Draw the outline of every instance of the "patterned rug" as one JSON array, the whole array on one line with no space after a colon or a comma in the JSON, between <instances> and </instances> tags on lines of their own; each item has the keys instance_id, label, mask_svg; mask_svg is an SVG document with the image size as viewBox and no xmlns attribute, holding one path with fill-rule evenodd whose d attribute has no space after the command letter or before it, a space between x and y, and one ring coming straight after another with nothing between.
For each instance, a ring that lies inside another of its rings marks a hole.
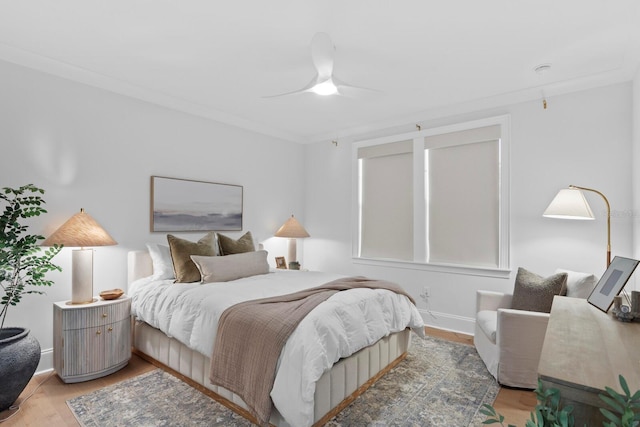
<instances>
[{"instance_id":1,"label":"patterned rug","mask_svg":"<svg viewBox=\"0 0 640 427\"><path fill-rule=\"evenodd\" d=\"M480 426L485 417L478 413L482 403L492 404L499 390L499 386L487 371L483 363L472 346L447 341L431 337L423 340L414 335L407 358L382 378L326 425L331 427L378 426ZM173 376L159 369L67 401L68 405L81 425L87 427L138 426L214 426L237 427L252 426L248 421Z\"/></svg>"}]
</instances>

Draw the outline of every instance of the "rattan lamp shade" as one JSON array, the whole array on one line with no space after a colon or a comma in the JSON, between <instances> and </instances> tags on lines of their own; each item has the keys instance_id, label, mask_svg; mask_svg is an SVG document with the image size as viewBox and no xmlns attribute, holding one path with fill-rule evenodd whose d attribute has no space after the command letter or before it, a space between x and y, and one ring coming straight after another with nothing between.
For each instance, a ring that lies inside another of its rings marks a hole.
<instances>
[{"instance_id":1,"label":"rattan lamp shade","mask_svg":"<svg viewBox=\"0 0 640 427\"><path fill-rule=\"evenodd\" d=\"M81 209L81 211L70 218L42 243L43 246L62 245L66 247L81 247L104 246L116 245L117 243L91 216Z\"/></svg>"},{"instance_id":2,"label":"rattan lamp shade","mask_svg":"<svg viewBox=\"0 0 640 427\"><path fill-rule=\"evenodd\" d=\"M278 229L278 230L275 234L276 237L293 238L302 238L311 237L301 224L297 221L293 215Z\"/></svg>"},{"instance_id":3,"label":"rattan lamp shade","mask_svg":"<svg viewBox=\"0 0 640 427\"><path fill-rule=\"evenodd\" d=\"M72 251L72 298L69 304L86 304L94 301L93 296L93 249L85 249L85 247L117 245L116 241L88 214L82 210L70 218L50 236L42 242L42 246L62 245L66 247L80 247Z\"/></svg>"}]
</instances>

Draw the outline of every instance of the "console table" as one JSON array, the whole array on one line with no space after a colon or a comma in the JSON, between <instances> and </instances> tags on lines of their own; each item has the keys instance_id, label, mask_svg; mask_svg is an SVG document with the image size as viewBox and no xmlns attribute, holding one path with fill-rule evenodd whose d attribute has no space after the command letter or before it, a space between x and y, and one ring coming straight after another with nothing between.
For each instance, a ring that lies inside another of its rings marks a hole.
<instances>
[{"instance_id":1,"label":"console table","mask_svg":"<svg viewBox=\"0 0 640 427\"><path fill-rule=\"evenodd\" d=\"M575 425L601 425L604 419L598 408L606 406L597 394L603 393L606 385L622 393L618 379L619 373L624 376L632 393L640 389L640 323L625 323L614 319L612 315L603 313L583 299L555 296L553 303L538 369L538 375L545 388L555 388L560 390L563 405L570 404L574 406Z\"/></svg>"}]
</instances>

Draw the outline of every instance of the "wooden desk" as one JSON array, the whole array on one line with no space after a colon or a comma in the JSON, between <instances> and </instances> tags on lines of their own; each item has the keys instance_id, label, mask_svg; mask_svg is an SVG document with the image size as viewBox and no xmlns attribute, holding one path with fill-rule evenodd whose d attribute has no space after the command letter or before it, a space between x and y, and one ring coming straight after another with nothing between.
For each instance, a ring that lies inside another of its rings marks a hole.
<instances>
[{"instance_id":1,"label":"wooden desk","mask_svg":"<svg viewBox=\"0 0 640 427\"><path fill-rule=\"evenodd\" d=\"M611 314L605 314L582 299L555 296L553 303L537 374L545 386L560 389L563 405L574 405L575 426L602 425L603 418L598 408L606 406L598 396L608 386L620 392L618 375L622 374L627 381L632 394L640 388L640 323L626 323L615 320Z\"/></svg>"}]
</instances>

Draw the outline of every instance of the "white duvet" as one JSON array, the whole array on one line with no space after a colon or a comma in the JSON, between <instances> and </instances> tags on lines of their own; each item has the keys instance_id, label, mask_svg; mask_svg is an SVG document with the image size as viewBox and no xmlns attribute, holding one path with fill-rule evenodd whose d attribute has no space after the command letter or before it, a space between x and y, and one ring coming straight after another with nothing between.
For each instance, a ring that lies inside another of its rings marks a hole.
<instances>
[{"instance_id":1,"label":"white duvet","mask_svg":"<svg viewBox=\"0 0 640 427\"><path fill-rule=\"evenodd\" d=\"M283 348L271 396L275 406L287 423L293 426L309 426L313 424L314 396L316 383L323 373L342 357L346 357L388 335L409 327L424 337L424 323L416 307L404 296L388 291L362 288L339 292L318 306L302 320ZM138 280L129 285L129 293L132 297L132 314L207 357L211 357L219 317L226 308L243 301L286 294L320 285L345 276L318 272L282 271L221 283L199 284L201 283L173 284L171 280L155 280L150 277Z\"/></svg>"}]
</instances>

